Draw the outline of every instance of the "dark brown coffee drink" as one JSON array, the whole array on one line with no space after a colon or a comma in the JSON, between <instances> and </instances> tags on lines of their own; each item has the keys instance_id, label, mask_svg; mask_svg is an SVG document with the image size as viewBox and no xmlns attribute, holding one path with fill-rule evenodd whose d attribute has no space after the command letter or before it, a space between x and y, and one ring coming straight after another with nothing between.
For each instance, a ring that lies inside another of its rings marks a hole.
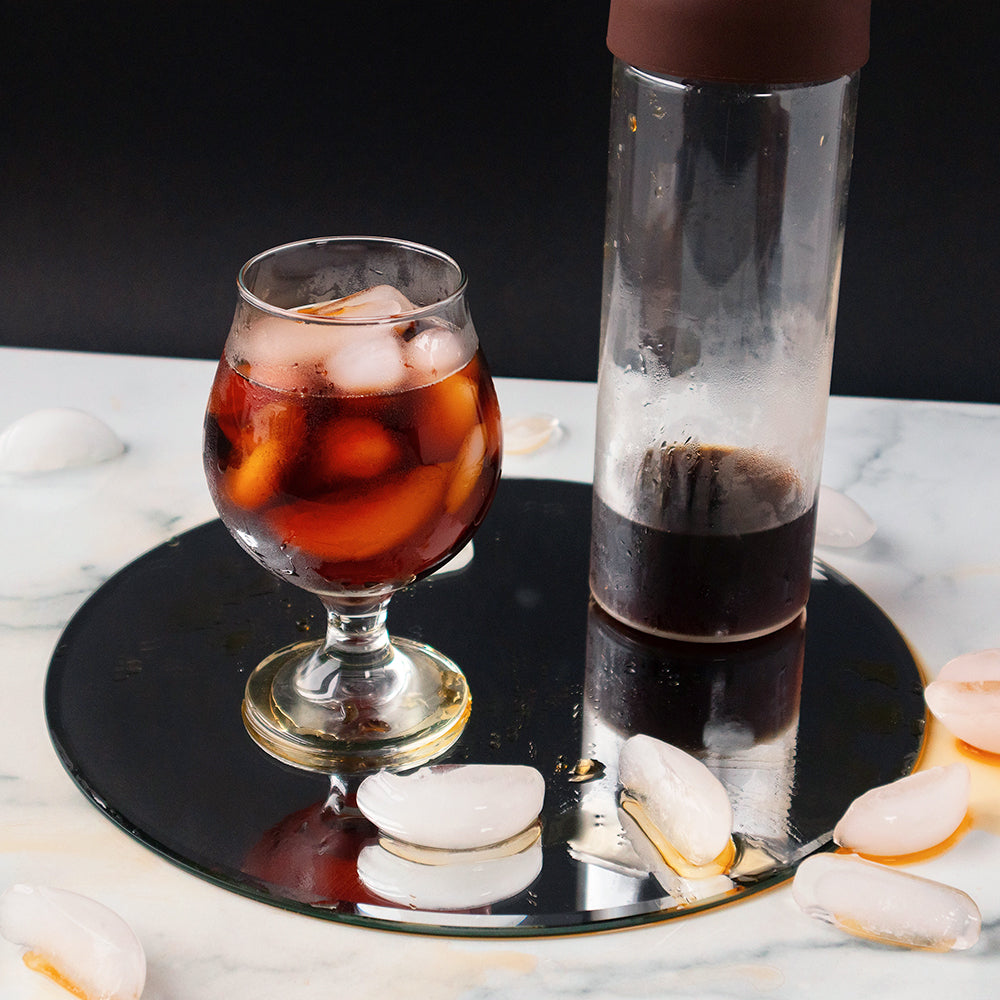
<instances>
[{"instance_id":1,"label":"dark brown coffee drink","mask_svg":"<svg viewBox=\"0 0 1000 1000\"><path fill-rule=\"evenodd\" d=\"M751 450L676 445L648 451L633 491L637 506L628 518L594 495L590 588L596 601L615 618L643 631L690 640L731 640L763 634L790 622L805 605L809 591L816 508L814 496L805 497L796 475L767 457Z\"/></svg>"}]
</instances>

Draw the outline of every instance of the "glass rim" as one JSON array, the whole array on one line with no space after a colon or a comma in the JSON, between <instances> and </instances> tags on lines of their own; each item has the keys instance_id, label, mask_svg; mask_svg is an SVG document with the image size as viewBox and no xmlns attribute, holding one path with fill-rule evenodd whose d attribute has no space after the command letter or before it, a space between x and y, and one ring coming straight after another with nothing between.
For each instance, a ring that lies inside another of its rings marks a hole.
<instances>
[{"instance_id":1,"label":"glass rim","mask_svg":"<svg viewBox=\"0 0 1000 1000\"><path fill-rule=\"evenodd\" d=\"M433 314L464 296L467 284L467 275L463 267L449 254L428 245L400 238L362 235L353 236L314 237L293 241L273 247L256 254L244 263L238 272L237 287L241 298L254 307L269 314L302 322L344 326L370 326L373 322L411 320ZM453 269L458 279L454 291L428 304L403 313L348 317L320 316L274 305L261 298L249 289L246 280L248 270L265 259L290 250L311 246L320 246L331 243L338 244L358 243L397 246L409 251L433 258Z\"/></svg>"}]
</instances>

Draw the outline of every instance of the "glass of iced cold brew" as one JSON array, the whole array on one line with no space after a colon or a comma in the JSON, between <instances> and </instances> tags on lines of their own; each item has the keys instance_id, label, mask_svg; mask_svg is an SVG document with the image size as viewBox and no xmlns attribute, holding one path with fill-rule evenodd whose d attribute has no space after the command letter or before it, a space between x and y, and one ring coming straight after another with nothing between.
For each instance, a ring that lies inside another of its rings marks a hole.
<instances>
[{"instance_id":1,"label":"glass of iced cold brew","mask_svg":"<svg viewBox=\"0 0 1000 1000\"><path fill-rule=\"evenodd\" d=\"M385 238L330 238L291 243L256 256L239 272L237 309L213 385L205 418L204 459L209 487L221 518L240 545L270 572L316 595L326 608L326 637L288 645L264 659L247 680L243 718L252 737L269 753L298 767L342 773L388 766L415 766L438 755L457 739L469 715L470 697L463 673L447 657L423 643L389 636L385 622L392 593L434 572L471 539L492 501L500 474L501 424L497 399L467 306L465 273L453 259L426 246Z\"/></svg>"}]
</instances>

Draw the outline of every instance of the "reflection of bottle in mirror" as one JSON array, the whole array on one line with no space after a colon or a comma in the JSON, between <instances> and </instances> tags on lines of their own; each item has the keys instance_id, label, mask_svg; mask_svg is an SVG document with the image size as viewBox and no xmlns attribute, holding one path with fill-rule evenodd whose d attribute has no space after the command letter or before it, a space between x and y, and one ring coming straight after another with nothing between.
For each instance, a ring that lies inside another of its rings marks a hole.
<instances>
[{"instance_id":1,"label":"reflection of bottle in mirror","mask_svg":"<svg viewBox=\"0 0 1000 1000\"><path fill-rule=\"evenodd\" d=\"M826 414L859 67L867 59L869 0L737 0L699 4L678 0L612 0L608 39L614 60L590 585L595 599L619 620L647 632L691 641L732 641L764 634L793 621L807 602Z\"/></svg>"},{"instance_id":2,"label":"reflection of bottle in mirror","mask_svg":"<svg viewBox=\"0 0 1000 1000\"><path fill-rule=\"evenodd\" d=\"M587 648L583 732L583 756L597 756L609 769L610 790L615 788L618 750L628 737L641 733L672 744L703 761L725 786L734 811L734 832L741 836L744 854L758 848L778 862L788 861L798 847L790 810L795 777L795 758L805 639L805 614L775 633L744 642L725 644L682 643L627 629L592 603L588 617Z\"/></svg>"}]
</instances>

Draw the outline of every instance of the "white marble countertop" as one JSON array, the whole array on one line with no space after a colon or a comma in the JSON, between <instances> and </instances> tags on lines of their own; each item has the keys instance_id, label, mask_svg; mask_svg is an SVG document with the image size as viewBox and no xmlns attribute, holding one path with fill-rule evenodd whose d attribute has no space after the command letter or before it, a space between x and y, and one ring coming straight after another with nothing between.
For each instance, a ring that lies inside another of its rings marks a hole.
<instances>
[{"instance_id":1,"label":"white marble countertop","mask_svg":"<svg viewBox=\"0 0 1000 1000\"><path fill-rule=\"evenodd\" d=\"M988 828L975 828L947 853L911 867L969 892L983 913L983 935L973 950L942 955L896 949L858 941L802 915L786 886L708 912L628 931L544 939L475 941L371 931L288 913L219 889L173 866L126 836L86 800L63 770L48 740L41 701L47 666L61 631L80 604L108 577L144 551L216 515L201 475L201 417L215 366L209 362L0 348L0 428L38 407L81 407L107 422L128 445L125 456L100 466L0 482L0 667L7 711L0 732L0 889L17 882L54 885L95 897L121 914L139 934L148 955L147 1000L371 998L699 997L825 998L866 995L924 997L993 995L1000 970L1000 838ZM836 398L831 401L824 482L856 499L879 524L875 538L856 550L822 550L822 556L869 594L896 623L931 676L953 655L1000 644L1000 406ZM567 432L557 448L506 460L505 475L590 481L596 387L586 384L499 379L500 400L507 416L541 411L558 415ZM24 968L14 947L0 940L0 997L7 1000L53 1000L70 995Z\"/></svg>"}]
</instances>

